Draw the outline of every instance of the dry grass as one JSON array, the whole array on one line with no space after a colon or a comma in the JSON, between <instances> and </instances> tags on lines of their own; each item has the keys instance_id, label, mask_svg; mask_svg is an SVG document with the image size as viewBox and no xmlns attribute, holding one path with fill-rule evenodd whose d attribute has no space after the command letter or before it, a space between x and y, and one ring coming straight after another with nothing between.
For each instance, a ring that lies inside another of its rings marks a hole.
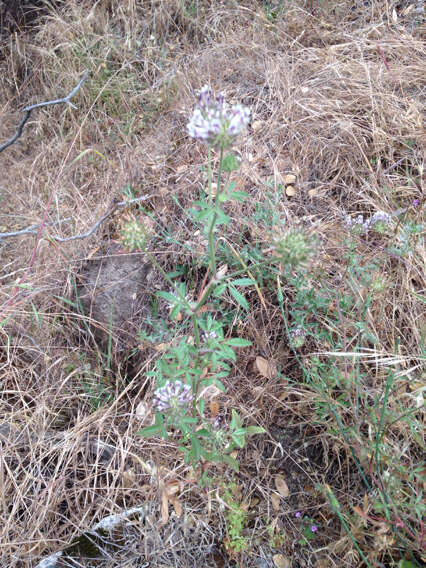
<instances>
[{"instance_id":1,"label":"dry grass","mask_svg":"<svg viewBox=\"0 0 426 568\"><path fill-rule=\"evenodd\" d=\"M196 293L204 276L197 237L184 212L199 195L206 150L188 139L184 129L198 89L205 83L252 108L251 130L240 148L242 167L236 177L238 188L249 192L249 201L231 208L232 225L225 238L235 252L221 260L235 263L249 242L267 251L275 229L259 214L270 192L281 195L273 211L290 226L303 226L319 239L314 286L343 295L351 293L342 239L343 217L348 213L370 215L380 210L393 214L404 207L414 223L423 222L425 47L421 37L424 26L417 2L376 1L258 2L159 0L86 2L75 0L47 10L28 30L8 36L1 50L0 141L11 137L25 105L65 95L88 68L91 76L73 101L79 109L57 106L35 112L18 142L1 154L0 231L18 230L37 223L73 219L50 230L64 236L86 232L128 185L136 195L153 195L146 203L161 231L168 226L175 242L157 242L156 253L165 266L188 265ZM234 565L224 550L226 509L214 490L199 490L172 443L138 438L136 431L148 420L137 405L151 400L153 386L145 376L159 352L153 348L145 350L127 378L120 363L112 372L105 371L81 319L59 299L72 297L72 282L84 261L119 239L120 212L87 240L60 244L28 235L0 241L0 337L1 421L1 566L35 566L41 558L64 547L107 515L141 504L149 508L148 520L133 523L122 549L109 551L101 566L163 566ZM314 411L323 400L314 385L305 383L287 340L275 293L265 288L261 301L255 292L248 296L252 310L243 321L235 322L239 333L254 343L240 358L220 404L225 419L235 407L249 422L264 425L269 435L252 439L240 455L237 497L249 512L248 549L241 566L273 566L271 555L278 552L290 559L290 566L363 566L359 554L329 506L322 488L328 483L337 496L354 536L373 566L398 566L400 551L389 524L372 524L373 498L367 495L348 445L331 415L321 423ZM419 407L414 421L390 420L383 441L389 473L401 482L401 501L421 487L409 476L421 463L422 441L420 404L424 350L424 246L420 235L403 257L386 251L398 242L399 230L389 237L358 240L359 267L377 260L387 284L368 309L366 318L377 343L361 345L360 372L366 379L361 389L373 400L381 400L390 367L397 377L388 401L389 416L399 416ZM341 408L344 425L354 420L356 395L350 377L357 367L351 358L335 364L348 391L348 406ZM171 520L159 530L161 502L167 487L177 482L184 515L178 521L170 505ZM300 354L309 367L313 353L326 365L334 348L322 337L311 337ZM294 517L297 510L305 510L321 527L317 538L300 547L300 527ZM411 529L402 533L418 560L422 544L415 514L404 509L400 520ZM257 354L276 362L287 381L265 380L252 365ZM355 448L362 464L372 463L368 418L359 426ZM343 313L332 337L340 337L346 353L355 351L353 322ZM285 475L292 494L276 511L270 504L277 472ZM110 401L95 410L90 400L88 383L101 384ZM296 175L295 196L286 196L281 185L288 173ZM370 290L357 284L351 291L362 301ZM284 539L274 548L271 544L270 528ZM285 287L287 310L296 290ZM353 506L361 508L370 521L355 513ZM179 241L188 244L184 252L175 243Z\"/></svg>"}]
</instances>

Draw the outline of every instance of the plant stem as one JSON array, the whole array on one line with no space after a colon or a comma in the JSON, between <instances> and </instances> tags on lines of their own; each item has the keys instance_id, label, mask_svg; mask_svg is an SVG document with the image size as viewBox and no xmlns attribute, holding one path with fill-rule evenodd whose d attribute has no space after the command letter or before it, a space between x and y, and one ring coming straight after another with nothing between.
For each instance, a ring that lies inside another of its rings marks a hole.
<instances>
[{"instance_id":1,"label":"plant stem","mask_svg":"<svg viewBox=\"0 0 426 568\"><path fill-rule=\"evenodd\" d=\"M212 155L211 148L209 145L208 150L208 190L209 202L211 203L213 199L212 190Z\"/></svg>"},{"instance_id":2,"label":"plant stem","mask_svg":"<svg viewBox=\"0 0 426 568\"><path fill-rule=\"evenodd\" d=\"M194 330L195 339L195 343L198 350L200 350L201 349L201 345L199 329L197 318L196 309L192 315L192 322Z\"/></svg>"},{"instance_id":3,"label":"plant stem","mask_svg":"<svg viewBox=\"0 0 426 568\"><path fill-rule=\"evenodd\" d=\"M216 193L214 202L215 206L215 211L211 220L208 235L208 242L210 262L211 267L213 276L214 278L216 275L216 256L215 245L214 230L217 219L217 213L216 208L220 205L219 199L221 187L222 164L224 148L222 144L220 147L219 164ZM213 190L210 186L210 192Z\"/></svg>"}]
</instances>

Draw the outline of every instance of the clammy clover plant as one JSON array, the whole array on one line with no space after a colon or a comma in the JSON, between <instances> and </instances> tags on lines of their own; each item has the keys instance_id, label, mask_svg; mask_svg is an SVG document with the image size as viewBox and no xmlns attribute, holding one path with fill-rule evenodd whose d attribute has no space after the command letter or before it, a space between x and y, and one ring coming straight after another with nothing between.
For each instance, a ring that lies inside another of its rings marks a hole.
<instances>
[{"instance_id":1,"label":"clammy clover plant","mask_svg":"<svg viewBox=\"0 0 426 568\"><path fill-rule=\"evenodd\" d=\"M154 370L149 373L156 385L153 402L155 422L137 433L144 437L158 436L176 441L186 461L194 466L201 462L223 462L238 472L238 463L231 453L245 446L247 436L262 433L265 429L253 425L245 426L238 412L233 408L230 424L206 418L204 393L211 384L225 392L224 380L228 377L236 360L236 349L252 345L250 341L237 337L227 337L224 323L201 310L207 301L222 296L227 291L244 311L249 309L248 302L238 288L255 285L254 279L246 277L247 267L228 275L225 267L218 267L217 250L218 228L230 224L230 219L223 206L231 200L244 201L248 194L235 190L235 182L224 183L224 175L239 168L239 159L229 151L249 122L250 110L242 105L228 106L222 93L214 98L208 86L200 90L197 106L187 127L189 136L208 145L208 198L197 201L188 213L197 224L201 225L205 236L210 278L200 299L196 302L189 300L186 283L173 281L149 252L148 256L172 288L171 292L162 291L157 294L171 305L171 321L179 314L190 320L188 335L175 342L156 362ZM305 236L287 232L284 238L276 242L276 257L263 260L258 264L280 263L293 265L300 258L305 257L308 244ZM144 227L137 221L131 220L123 227L122 236L124 244L130 248L145 248L147 237ZM215 191L213 193L213 150L219 156L216 175ZM205 470L199 483L204 484L209 482L208 474Z\"/></svg>"}]
</instances>

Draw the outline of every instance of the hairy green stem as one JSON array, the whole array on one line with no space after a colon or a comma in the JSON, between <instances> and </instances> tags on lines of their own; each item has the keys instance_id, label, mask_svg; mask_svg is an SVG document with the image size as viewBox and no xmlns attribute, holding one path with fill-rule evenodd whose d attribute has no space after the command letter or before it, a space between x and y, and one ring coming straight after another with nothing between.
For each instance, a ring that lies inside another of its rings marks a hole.
<instances>
[{"instance_id":1,"label":"hairy green stem","mask_svg":"<svg viewBox=\"0 0 426 568\"><path fill-rule=\"evenodd\" d=\"M216 211L215 211L211 220L208 235L208 246L209 250L210 264L213 276L214 278L216 275L216 256L215 245L214 230L218 216ZM219 165L215 198L214 202L216 209L220 203L219 199L221 188L221 182L222 166L224 147L223 145L220 146ZM210 186L210 192L213 190Z\"/></svg>"}]
</instances>

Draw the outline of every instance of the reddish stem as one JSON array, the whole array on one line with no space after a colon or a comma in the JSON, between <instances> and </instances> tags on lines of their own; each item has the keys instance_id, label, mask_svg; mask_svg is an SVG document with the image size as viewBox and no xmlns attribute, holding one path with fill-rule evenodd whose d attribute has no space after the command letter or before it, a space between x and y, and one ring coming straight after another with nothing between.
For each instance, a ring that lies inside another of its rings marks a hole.
<instances>
[{"instance_id":1,"label":"reddish stem","mask_svg":"<svg viewBox=\"0 0 426 568\"><path fill-rule=\"evenodd\" d=\"M379 54L380 55L387 70L388 71L390 71L390 67L381 48L377 45L376 47Z\"/></svg>"}]
</instances>

